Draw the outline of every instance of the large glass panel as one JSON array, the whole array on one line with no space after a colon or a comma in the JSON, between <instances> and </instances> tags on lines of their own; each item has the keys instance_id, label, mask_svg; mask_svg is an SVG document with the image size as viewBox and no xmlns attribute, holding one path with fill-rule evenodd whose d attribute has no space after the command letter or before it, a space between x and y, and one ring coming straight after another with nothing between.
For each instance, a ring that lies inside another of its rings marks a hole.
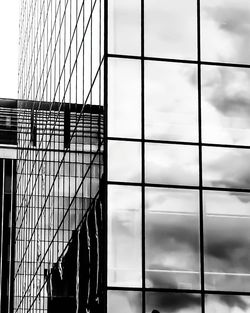
<instances>
[{"instance_id":1,"label":"large glass panel","mask_svg":"<svg viewBox=\"0 0 250 313\"><path fill-rule=\"evenodd\" d=\"M142 312L142 308L141 293L136 291L117 291L112 290L108 291L107 306L107 313L140 313Z\"/></svg>"},{"instance_id":2,"label":"large glass panel","mask_svg":"<svg viewBox=\"0 0 250 313\"><path fill-rule=\"evenodd\" d=\"M109 12L108 13L108 19L109 23L108 28L108 47L109 53L118 54L140 55L141 49L140 41L141 35L141 14L140 10L141 0L109 0L108 5Z\"/></svg>"},{"instance_id":3,"label":"large glass panel","mask_svg":"<svg viewBox=\"0 0 250 313\"><path fill-rule=\"evenodd\" d=\"M182 185L198 185L199 177L198 150L197 146L170 144L147 143L145 148L146 162L146 182L151 183L163 184Z\"/></svg>"},{"instance_id":4,"label":"large glass panel","mask_svg":"<svg viewBox=\"0 0 250 313\"><path fill-rule=\"evenodd\" d=\"M108 286L120 286L141 287L141 203L141 187L110 185L108 187Z\"/></svg>"},{"instance_id":5,"label":"large glass panel","mask_svg":"<svg viewBox=\"0 0 250 313\"><path fill-rule=\"evenodd\" d=\"M236 295L229 294L231 295L222 294L218 295L214 294L210 294L205 296L205 312L208 313L242 313L246 312L246 313L250 312L250 297L248 296Z\"/></svg>"},{"instance_id":6,"label":"large glass panel","mask_svg":"<svg viewBox=\"0 0 250 313\"><path fill-rule=\"evenodd\" d=\"M123 141L116 141L108 140L108 180L127 182L141 182L141 143L137 142Z\"/></svg>"},{"instance_id":7,"label":"large glass panel","mask_svg":"<svg viewBox=\"0 0 250 313\"><path fill-rule=\"evenodd\" d=\"M249 64L250 60L250 53L249 55L250 45L249 39L250 33L250 2L247 0L201 0L201 38L202 46L201 44L202 59L208 61L238 63L245 63Z\"/></svg>"},{"instance_id":8,"label":"large glass panel","mask_svg":"<svg viewBox=\"0 0 250 313\"><path fill-rule=\"evenodd\" d=\"M206 186L228 188L241 188L250 189L250 172L249 167L250 153L250 149L242 149L215 147L203 147L203 185Z\"/></svg>"},{"instance_id":9,"label":"large glass panel","mask_svg":"<svg viewBox=\"0 0 250 313\"><path fill-rule=\"evenodd\" d=\"M145 0L145 55L148 56L167 58L196 59L196 54L197 48L196 41L197 9L195 0L156 0Z\"/></svg>"},{"instance_id":10,"label":"large glass panel","mask_svg":"<svg viewBox=\"0 0 250 313\"><path fill-rule=\"evenodd\" d=\"M150 62L145 62L145 132L146 138L162 140L187 141L198 141L198 107L197 69L196 65L153 61Z\"/></svg>"},{"instance_id":11,"label":"large glass panel","mask_svg":"<svg viewBox=\"0 0 250 313\"><path fill-rule=\"evenodd\" d=\"M219 66L202 66L202 138L203 142L230 144L250 145L250 69L246 68L242 68Z\"/></svg>"},{"instance_id":12,"label":"large glass panel","mask_svg":"<svg viewBox=\"0 0 250 313\"><path fill-rule=\"evenodd\" d=\"M156 188L146 188L146 286L153 288L171 288L200 289L200 270L199 247L199 195L197 190L187 190Z\"/></svg>"},{"instance_id":13,"label":"large glass panel","mask_svg":"<svg viewBox=\"0 0 250 313\"><path fill-rule=\"evenodd\" d=\"M141 134L141 62L138 60L121 59L115 58L110 58L108 68L108 136L119 137L125 137L140 138Z\"/></svg>"},{"instance_id":14,"label":"large glass panel","mask_svg":"<svg viewBox=\"0 0 250 313\"><path fill-rule=\"evenodd\" d=\"M156 292L146 292L146 313L155 312L152 310L156 310L156 312L163 313L201 313L201 298L199 294L176 293Z\"/></svg>"},{"instance_id":15,"label":"large glass panel","mask_svg":"<svg viewBox=\"0 0 250 313\"><path fill-rule=\"evenodd\" d=\"M240 291L248 291L250 287L250 252L249 248L250 242L250 194L244 193L228 192L206 191L204 193L204 234L205 240L204 244L205 252L205 285L206 289L213 290Z\"/></svg>"}]
</instances>

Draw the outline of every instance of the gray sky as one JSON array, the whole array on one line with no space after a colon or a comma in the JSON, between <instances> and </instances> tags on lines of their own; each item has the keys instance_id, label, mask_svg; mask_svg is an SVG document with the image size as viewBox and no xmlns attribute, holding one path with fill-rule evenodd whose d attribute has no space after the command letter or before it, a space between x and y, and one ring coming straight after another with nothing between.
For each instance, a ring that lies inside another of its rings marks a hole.
<instances>
[{"instance_id":1,"label":"gray sky","mask_svg":"<svg viewBox=\"0 0 250 313\"><path fill-rule=\"evenodd\" d=\"M18 56L18 35L19 13L19 0L0 0L0 40L1 44L0 49L0 98L17 98L17 90Z\"/></svg>"}]
</instances>

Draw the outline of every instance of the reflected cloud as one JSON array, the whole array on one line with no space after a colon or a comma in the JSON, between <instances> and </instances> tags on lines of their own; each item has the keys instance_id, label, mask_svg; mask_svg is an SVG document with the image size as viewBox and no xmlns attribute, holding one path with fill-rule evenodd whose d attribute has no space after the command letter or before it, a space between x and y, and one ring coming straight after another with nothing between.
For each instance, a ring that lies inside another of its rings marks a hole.
<instances>
[{"instance_id":1,"label":"reflected cloud","mask_svg":"<svg viewBox=\"0 0 250 313\"><path fill-rule=\"evenodd\" d=\"M206 306L206 312L209 313L219 312L222 313L249 313L250 311L250 300L248 296L230 295L207 295L205 300Z\"/></svg>"}]
</instances>

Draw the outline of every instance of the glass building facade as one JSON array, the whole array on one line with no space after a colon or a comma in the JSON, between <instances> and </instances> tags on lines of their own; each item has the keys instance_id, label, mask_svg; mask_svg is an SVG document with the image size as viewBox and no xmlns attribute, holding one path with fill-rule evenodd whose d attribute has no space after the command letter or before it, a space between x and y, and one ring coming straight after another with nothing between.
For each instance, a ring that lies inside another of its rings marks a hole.
<instances>
[{"instance_id":1,"label":"glass building facade","mask_svg":"<svg viewBox=\"0 0 250 313\"><path fill-rule=\"evenodd\" d=\"M247 0L174 0L102 0L75 1L71 0L22 0L20 27L19 106L17 185L17 228L16 243L15 312L56 312L56 305L51 304L50 278L56 266L60 275L62 257L65 263L68 255L76 253L78 270L86 265L80 258L80 252L74 252L75 235L80 233L88 212L99 194L100 178L103 177L101 192L104 196L103 237L103 275L104 312L113 313L194 313L233 313L250 312L250 273L249 232L250 176L249 172L250 142L250 87L249 27L250 6ZM80 284L89 275L76 272L75 290L72 313L84 310L95 312L89 305L80 303ZM85 128L86 119L94 122L94 127ZM101 126L102 116L104 123L104 135Z\"/></svg>"}]
</instances>

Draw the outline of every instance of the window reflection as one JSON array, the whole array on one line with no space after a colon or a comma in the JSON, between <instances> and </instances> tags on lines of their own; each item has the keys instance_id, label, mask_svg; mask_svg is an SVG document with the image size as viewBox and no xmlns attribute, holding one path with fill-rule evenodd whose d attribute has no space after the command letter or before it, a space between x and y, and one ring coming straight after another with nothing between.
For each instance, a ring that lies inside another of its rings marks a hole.
<instances>
[{"instance_id":1,"label":"window reflection","mask_svg":"<svg viewBox=\"0 0 250 313\"><path fill-rule=\"evenodd\" d=\"M154 309L162 313L173 313L171 312L180 313L201 313L201 302L200 295L183 293L176 293L156 292L147 292L146 295L146 313L151 313Z\"/></svg>"},{"instance_id":2,"label":"window reflection","mask_svg":"<svg viewBox=\"0 0 250 313\"><path fill-rule=\"evenodd\" d=\"M108 309L107 313L140 313L142 312L141 293L136 291L108 291Z\"/></svg>"},{"instance_id":3,"label":"window reflection","mask_svg":"<svg viewBox=\"0 0 250 313\"><path fill-rule=\"evenodd\" d=\"M146 160L146 182L151 183L167 184L180 185L198 185L198 148L195 146L168 144L148 143L145 150Z\"/></svg>"},{"instance_id":4,"label":"window reflection","mask_svg":"<svg viewBox=\"0 0 250 313\"><path fill-rule=\"evenodd\" d=\"M210 147L203 147L203 182L204 186L220 187L227 188L241 188L250 189L250 170L249 166L250 150L237 148L237 149L232 148Z\"/></svg>"},{"instance_id":5,"label":"window reflection","mask_svg":"<svg viewBox=\"0 0 250 313\"><path fill-rule=\"evenodd\" d=\"M145 0L145 55L150 56L168 58L196 59L196 52L197 48L196 43L196 29L197 19L196 15L197 11L196 5L196 1L192 0L177 0L173 1L169 0L157 0L157 4L154 0Z\"/></svg>"},{"instance_id":6,"label":"window reflection","mask_svg":"<svg viewBox=\"0 0 250 313\"><path fill-rule=\"evenodd\" d=\"M108 136L119 137L140 138L141 134L141 63L139 60L135 60L110 58L109 61L108 94Z\"/></svg>"},{"instance_id":7,"label":"window reflection","mask_svg":"<svg viewBox=\"0 0 250 313\"><path fill-rule=\"evenodd\" d=\"M108 145L108 179L110 180L128 182L141 182L141 143L137 142L121 141L115 141L109 140Z\"/></svg>"},{"instance_id":8,"label":"window reflection","mask_svg":"<svg viewBox=\"0 0 250 313\"><path fill-rule=\"evenodd\" d=\"M190 190L177 190L158 188L147 188L146 191L146 286L154 288L175 288L200 289L199 280L200 282L199 263L199 222L198 209L199 198L198 191Z\"/></svg>"},{"instance_id":9,"label":"window reflection","mask_svg":"<svg viewBox=\"0 0 250 313\"><path fill-rule=\"evenodd\" d=\"M201 21L202 59L208 61L220 62L241 63L249 64L250 60L249 50L250 48L249 38L250 32L250 4L248 0L236 0L238 1L230 0L209 0L211 1L201 0Z\"/></svg>"},{"instance_id":10,"label":"window reflection","mask_svg":"<svg viewBox=\"0 0 250 313\"><path fill-rule=\"evenodd\" d=\"M249 211L250 205L250 194L244 193L226 192L206 191L204 194L204 215L205 255L205 285L207 289L214 290L243 291L248 291L250 287L250 254L249 250L250 238L250 215Z\"/></svg>"},{"instance_id":11,"label":"window reflection","mask_svg":"<svg viewBox=\"0 0 250 313\"><path fill-rule=\"evenodd\" d=\"M217 312L224 313L238 313L249 312L250 308L250 297L246 296L236 295L214 295L210 294L212 295L206 295L205 302L205 309L206 313L212 313Z\"/></svg>"},{"instance_id":12,"label":"window reflection","mask_svg":"<svg viewBox=\"0 0 250 313\"><path fill-rule=\"evenodd\" d=\"M108 188L108 251L108 286L132 286L141 287L141 188L137 187L126 186L110 185Z\"/></svg>"},{"instance_id":13,"label":"window reflection","mask_svg":"<svg viewBox=\"0 0 250 313\"><path fill-rule=\"evenodd\" d=\"M154 139L189 141L198 141L198 107L197 103L198 99L197 92L197 69L195 65L160 62L145 62L145 121L146 127L145 132L147 138Z\"/></svg>"},{"instance_id":14,"label":"window reflection","mask_svg":"<svg viewBox=\"0 0 250 313\"><path fill-rule=\"evenodd\" d=\"M230 144L249 145L250 143L250 108L249 104L250 100L250 70L246 68L240 68L220 66L202 66L202 130L203 142Z\"/></svg>"},{"instance_id":15,"label":"window reflection","mask_svg":"<svg viewBox=\"0 0 250 313\"><path fill-rule=\"evenodd\" d=\"M108 19L109 23L108 27L109 31L109 40L108 45L109 49L109 53L118 54L140 55L141 50L140 46L141 30L141 23L140 19L141 15L140 8L141 3L140 0L110 0L108 4L109 11L108 14L109 18Z\"/></svg>"}]
</instances>

